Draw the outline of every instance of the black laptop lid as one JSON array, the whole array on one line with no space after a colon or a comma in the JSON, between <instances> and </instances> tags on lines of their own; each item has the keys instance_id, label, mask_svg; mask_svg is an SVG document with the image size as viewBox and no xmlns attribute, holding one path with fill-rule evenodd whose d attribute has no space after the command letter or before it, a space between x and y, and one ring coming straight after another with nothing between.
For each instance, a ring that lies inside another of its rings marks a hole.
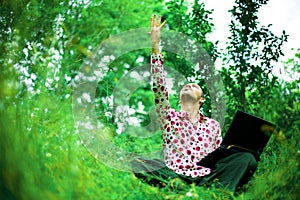
<instances>
[{"instance_id":1,"label":"black laptop lid","mask_svg":"<svg viewBox=\"0 0 300 200\"><path fill-rule=\"evenodd\" d=\"M235 145L252 150L260 154L268 142L272 133L275 129L275 125L267 121L252 115L246 113L241 111L238 111L235 116L223 140L222 145L228 146ZM268 131L265 130L268 129Z\"/></svg>"}]
</instances>

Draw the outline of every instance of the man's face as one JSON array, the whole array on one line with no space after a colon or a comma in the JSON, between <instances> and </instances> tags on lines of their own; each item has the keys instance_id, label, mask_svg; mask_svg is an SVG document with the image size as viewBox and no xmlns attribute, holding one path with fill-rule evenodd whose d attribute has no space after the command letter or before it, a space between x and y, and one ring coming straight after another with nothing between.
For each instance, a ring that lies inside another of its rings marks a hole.
<instances>
[{"instance_id":1,"label":"man's face","mask_svg":"<svg viewBox=\"0 0 300 200\"><path fill-rule=\"evenodd\" d=\"M198 100L202 98L203 97L203 93L201 87L198 85L194 83L189 83L191 84L188 84L184 86L183 87L180 92L180 98L181 102L183 100L185 96L191 98L195 99L193 100Z\"/></svg>"}]
</instances>

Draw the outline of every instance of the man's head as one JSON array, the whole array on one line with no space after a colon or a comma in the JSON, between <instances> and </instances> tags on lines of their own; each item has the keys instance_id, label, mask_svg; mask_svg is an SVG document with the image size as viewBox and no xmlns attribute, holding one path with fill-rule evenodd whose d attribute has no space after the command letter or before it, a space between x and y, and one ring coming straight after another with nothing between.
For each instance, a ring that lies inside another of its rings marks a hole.
<instances>
[{"instance_id":1,"label":"man's head","mask_svg":"<svg viewBox=\"0 0 300 200\"><path fill-rule=\"evenodd\" d=\"M200 86L194 83L190 83L183 86L183 87L180 92L180 101L181 105L183 105L187 103L192 103L196 105L199 105L199 109L200 108L204 101L203 91L202 90Z\"/></svg>"}]
</instances>

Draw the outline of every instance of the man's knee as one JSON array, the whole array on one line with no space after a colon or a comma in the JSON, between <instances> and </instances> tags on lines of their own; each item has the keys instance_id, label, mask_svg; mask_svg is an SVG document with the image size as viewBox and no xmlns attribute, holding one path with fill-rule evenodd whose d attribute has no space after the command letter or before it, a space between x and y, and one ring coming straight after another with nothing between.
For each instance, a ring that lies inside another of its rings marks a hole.
<instances>
[{"instance_id":1,"label":"man's knee","mask_svg":"<svg viewBox=\"0 0 300 200\"><path fill-rule=\"evenodd\" d=\"M246 164L248 164L248 169L251 170L255 170L257 167L257 163L256 159L253 154L252 154L248 152L241 152L239 153L241 158L242 158L241 160Z\"/></svg>"}]
</instances>

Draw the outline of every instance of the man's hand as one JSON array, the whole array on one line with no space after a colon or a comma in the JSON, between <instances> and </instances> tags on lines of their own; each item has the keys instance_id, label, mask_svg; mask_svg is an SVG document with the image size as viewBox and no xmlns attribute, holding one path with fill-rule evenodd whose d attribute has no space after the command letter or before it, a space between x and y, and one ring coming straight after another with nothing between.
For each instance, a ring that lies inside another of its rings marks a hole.
<instances>
[{"instance_id":1,"label":"man's hand","mask_svg":"<svg viewBox=\"0 0 300 200\"><path fill-rule=\"evenodd\" d=\"M162 24L161 21L162 17L160 16L157 21L156 16L156 14L155 13L153 18L150 18L150 22L151 30L149 33L152 41L152 53L160 53L159 49L160 35L161 30L165 24L166 23L166 19Z\"/></svg>"}]
</instances>

